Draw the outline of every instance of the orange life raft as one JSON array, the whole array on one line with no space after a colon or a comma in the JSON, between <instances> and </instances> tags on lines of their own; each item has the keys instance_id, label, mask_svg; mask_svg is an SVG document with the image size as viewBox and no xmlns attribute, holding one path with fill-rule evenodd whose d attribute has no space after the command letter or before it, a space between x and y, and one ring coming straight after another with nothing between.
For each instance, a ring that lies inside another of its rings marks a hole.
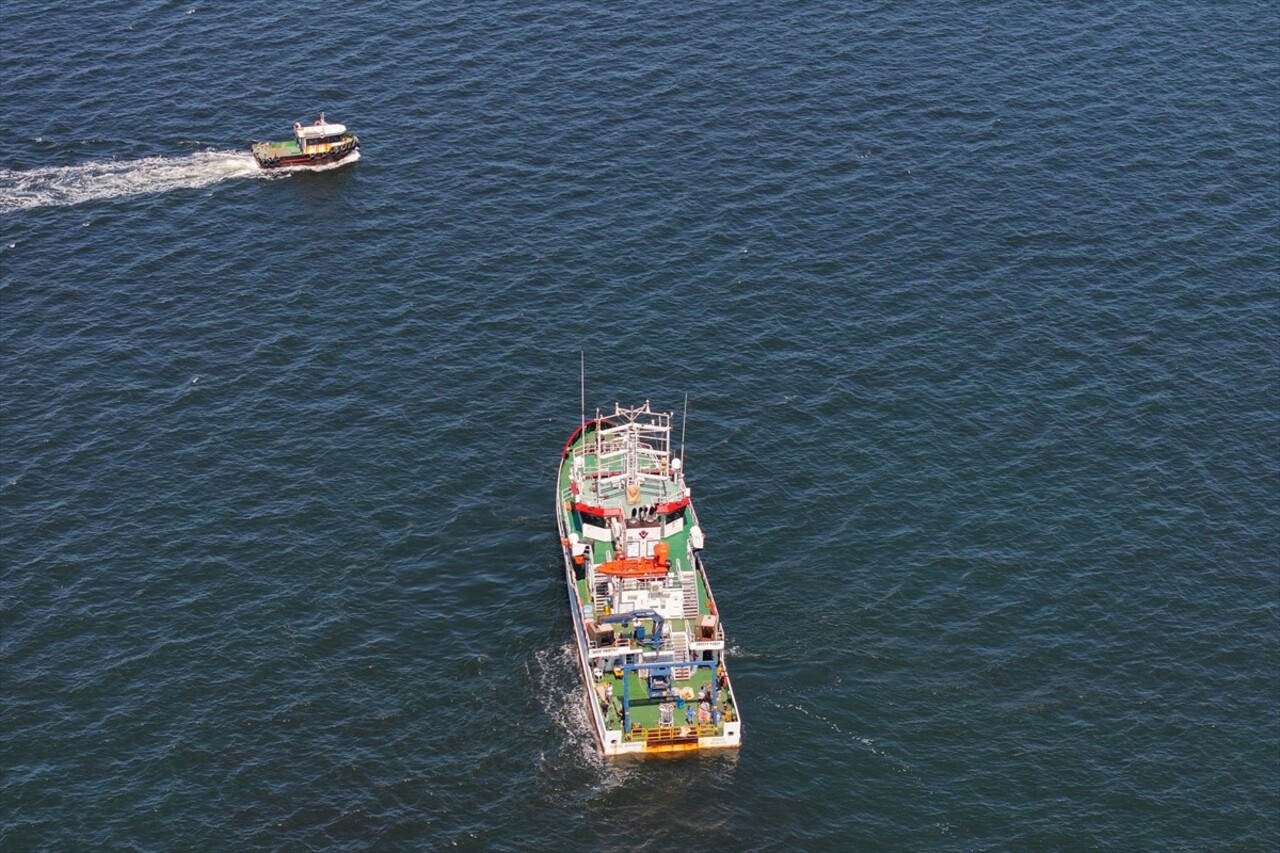
<instances>
[{"instance_id":1,"label":"orange life raft","mask_svg":"<svg viewBox=\"0 0 1280 853\"><path fill-rule=\"evenodd\" d=\"M659 578L666 575L667 569L665 562L661 564L653 558L626 558L624 559L606 561L595 569L598 573L625 578Z\"/></svg>"}]
</instances>

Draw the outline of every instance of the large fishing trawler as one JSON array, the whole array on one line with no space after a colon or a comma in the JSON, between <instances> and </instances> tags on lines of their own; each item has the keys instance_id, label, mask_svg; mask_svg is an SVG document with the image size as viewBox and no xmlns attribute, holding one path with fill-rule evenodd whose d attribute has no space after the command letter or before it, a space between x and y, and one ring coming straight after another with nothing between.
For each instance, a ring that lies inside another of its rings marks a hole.
<instances>
[{"instance_id":1,"label":"large fishing trawler","mask_svg":"<svg viewBox=\"0 0 1280 853\"><path fill-rule=\"evenodd\" d=\"M700 555L705 542L684 476L681 456L672 456L672 413L653 412L648 401L638 409L615 406L614 413L583 420L564 446L558 474L557 515L576 644L589 718L599 747L606 756L739 748L742 722L725 663L725 634Z\"/></svg>"}]
</instances>

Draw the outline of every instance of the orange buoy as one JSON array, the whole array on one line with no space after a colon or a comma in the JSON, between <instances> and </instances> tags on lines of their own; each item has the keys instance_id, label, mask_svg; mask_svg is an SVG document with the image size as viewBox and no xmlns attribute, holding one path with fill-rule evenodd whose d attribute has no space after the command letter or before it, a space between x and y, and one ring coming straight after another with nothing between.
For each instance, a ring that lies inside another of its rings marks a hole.
<instances>
[{"instance_id":1,"label":"orange buoy","mask_svg":"<svg viewBox=\"0 0 1280 853\"><path fill-rule=\"evenodd\" d=\"M664 542L659 542L654 549L654 555L657 565L665 567L670 564L668 559L670 549L668 543Z\"/></svg>"}]
</instances>

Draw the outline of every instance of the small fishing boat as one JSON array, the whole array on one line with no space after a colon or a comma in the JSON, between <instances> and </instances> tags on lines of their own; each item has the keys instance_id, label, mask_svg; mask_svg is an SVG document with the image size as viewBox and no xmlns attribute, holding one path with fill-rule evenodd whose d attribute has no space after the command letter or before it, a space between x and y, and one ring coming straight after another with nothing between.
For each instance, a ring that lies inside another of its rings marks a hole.
<instances>
[{"instance_id":1,"label":"small fishing boat","mask_svg":"<svg viewBox=\"0 0 1280 853\"><path fill-rule=\"evenodd\" d=\"M312 125L294 124L294 138L281 141L260 141L251 143L251 150L259 166L265 169L330 166L359 159L360 140L343 125L327 122L323 113Z\"/></svg>"},{"instance_id":2,"label":"small fishing boat","mask_svg":"<svg viewBox=\"0 0 1280 853\"><path fill-rule=\"evenodd\" d=\"M564 569L588 716L600 751L607 756L679 753L740 747L742 722L725 663L725 634L701 557L705 541L684 477L682 452L672 455L672 413L654 412L647 401L637 409L615 405L614 413L583 420L564 446L558 472L557 518L564 558Z\"/></svg>"}]
</instances>

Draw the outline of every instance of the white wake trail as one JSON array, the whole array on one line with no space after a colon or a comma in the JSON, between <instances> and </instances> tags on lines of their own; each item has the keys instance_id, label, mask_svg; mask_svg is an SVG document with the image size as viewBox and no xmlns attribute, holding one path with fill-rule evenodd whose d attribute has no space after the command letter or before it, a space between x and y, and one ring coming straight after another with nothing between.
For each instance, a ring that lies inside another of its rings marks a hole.
<instances>
[{"instance_id":1,"label":"white wake trail","mask_svg":"<svg viewBox=\"0 0 1280 853\"><path fill-rule=\"evenodd\" d=\"M22 171L0 170L0 214L43 206L68 206L88 201L203 187L229 179L264 175L249 152L205 151L182 157L149 157L140 159L103 161L63 167L51 167Z\"/></svg>"}]
</instances>

